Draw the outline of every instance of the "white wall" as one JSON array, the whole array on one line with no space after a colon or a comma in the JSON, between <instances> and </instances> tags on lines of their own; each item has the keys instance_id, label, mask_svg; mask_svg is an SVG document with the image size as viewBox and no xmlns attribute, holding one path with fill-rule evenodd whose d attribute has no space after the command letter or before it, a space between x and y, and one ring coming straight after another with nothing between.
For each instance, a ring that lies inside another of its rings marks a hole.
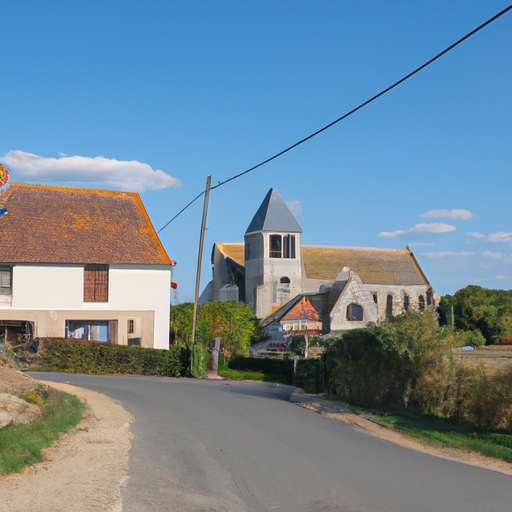
<instances>
[{"instance_id":1,"label":"white wall","mask_svg":"<svg viewBox=\"0 0 512 512\"><path fill-rule=\"evenodd\" d=\"M170 292L171 271L169 266L119 266L111 265L109 269L109 303L83 303L83 282L84 266L73 266L17 264L13 268L12 288L13 292L11 303L0 303L0 315L8 320L8 311L13 313L22 310L26 312L42 310L52 312L51 317L60 318L59 311L90 312L89 319L94 320L94 312L102 312L101 318L105 318L105 313L112 312L115 320L121 311L126 312L132 311L137 312L154 311L154 336L153 347L167 349L169 336Z\"/></svg>"},{"instance_id":2,"label":"white wall","mask_svg":"<svg viewBox=\"0 0 512 512\"><path fill-rule=\"evenodd\" d=\"M13 269L12 286L12 307L26 309L33 308L40 309L81 308L83 303L83 267L76 266L72 267L33 265L15 265Z\"/></svg>"},{"instance_id":3,"label":"white wall","mask_svg":"<svg viewBox=\"0 0 512 512\"><path fill-rule=\"evenodd\" d=\"M160 269L140 268L134 268L130 269L111 266L109 274L109 308L121 310L151 310L155 311L154 344L154 348L162 348L167 349L169 345L170 294L171 271L164 266Z\"/></svg>"}]
</instances>

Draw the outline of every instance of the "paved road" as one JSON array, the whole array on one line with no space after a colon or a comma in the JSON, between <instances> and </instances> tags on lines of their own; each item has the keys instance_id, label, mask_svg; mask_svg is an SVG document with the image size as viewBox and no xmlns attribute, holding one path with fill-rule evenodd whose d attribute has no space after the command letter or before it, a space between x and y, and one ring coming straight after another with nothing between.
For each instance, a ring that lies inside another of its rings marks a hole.
<instances>
[{"instance_id":1,"label":"paved road","mask_svg":"<svg viewBox=\"0 0 512 512\"><path fill-rule=\"evenodd\" d=\"M426 455L359 432L350 425L319 415L288 402L290 388L262 383L244 383L161 378L32 374L43 379L70 383L101 392L120 402L136 418L132 428L134 436L130 457L129 480L123 491L123 510L127 512L163 511L264 511L305 512L328 511L356 512L510 512L512 508L512 476Z\"/></svg>"}]
</instances>

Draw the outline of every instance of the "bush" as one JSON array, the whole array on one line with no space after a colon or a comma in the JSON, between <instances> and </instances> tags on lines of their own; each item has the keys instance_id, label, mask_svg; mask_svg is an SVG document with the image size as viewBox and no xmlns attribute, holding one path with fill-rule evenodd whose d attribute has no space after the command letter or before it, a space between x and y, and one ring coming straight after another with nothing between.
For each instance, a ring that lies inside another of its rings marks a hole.
<instances>
[{"instance_id":1,"label":"bush","mask_svg":"<svg viewBox=\"0 0 512 512\"><path fill-rule=\"evenodd\" d=\"M130 374L168 376L177 377L186 374L187 368L183 364L183 346L173 346L168 350L150 349L91 342L85 343L68 340L66 341L48 341L44 342L43 359L43 367L63 372L93 374Z\"/></svg>"},{"instance_id":2,"label":"bush","mask_svg":"<svg viewBox=\"0 0 512 512\"><path fill-rule=\"evenodd\" d=\"M244 357L240 356L232 359L228 362L228 367L235 370L261 372L267 374L275 374L290 375L290 363L288 361L281 359L274 359L259 357Z\"/></svg>"},{"instance_id":3,"label":"bush","mask_svg":"<svg viewBox=\"0 0 512 512\"><path fill-rule=\"evenodd\" d=\"M304 392L316 394L324 392L324 362L320 359L302 359L297 361L295 377L295 385L300 388L304 389Z\"/></svg>"},{"instance_id":4,"label":"bush","mask_svg":"<svg viewBox=\"0 0 512 512\"><path fill-rule=\"evenodd\" d=\"M455 340L457 345L461 346L465 346L469 345L474 346L482 346L486 344L486 340L479 332L471 331L464 331L460 330L455 333Z\"/></svg>"},{"instance_id":5,"label":"bush","mask_svg":"<svg viewBox=\"0 0 512 512\"><path fill-rule=\"evenodd\" d=\"M207 372L207 367L209 358L209 354L207 348L200 344L196 344L191 347L190 356L190 372L193 377L200 378L206 376Z\"/></svg>"}]
</instances>

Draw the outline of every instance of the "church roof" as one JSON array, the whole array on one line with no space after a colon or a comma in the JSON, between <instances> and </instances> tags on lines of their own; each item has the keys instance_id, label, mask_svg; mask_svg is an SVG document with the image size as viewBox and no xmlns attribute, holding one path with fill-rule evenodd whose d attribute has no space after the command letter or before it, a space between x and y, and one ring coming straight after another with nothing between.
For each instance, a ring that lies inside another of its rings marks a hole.
<instances>
[{"instance_id":1,"label":"church roof","mask_svg":"<svg viewBox=\"0 0 512 512\"><path fill-rule=\"evenodd\" d=\"M271 188L254 216L249 226L246 231L246 234L255 232L264 231L289 232L302 232L301 228L297 221L282 198L277 190Z\"/></svg>"},{"instance_id":2,"label":"church roof","mask_svg":"<svg viewBox=\"0 0 512 512\"><path fill-rule=\"evenodd\" d=\"M216 243L215 245L221 252L224 256L233 260L234 262L243 267L245 264L245 248L243 243Z\"/></svg>"},{"instance_id":3,"label":"church roof","mask_svg":"<svg viewBox=\"0 0 512 512\"><path fill-rule=\"evenodd\" d=\"M352 271L358 274L363 284L386 285L429 285L428 281L421 270L412 252L408 249L347 248L341 247L302 246L302 254L305 272L308 279L334 280L343 267L347 267Z\"/></svg>"},{"instance_id":4,"label":"church roof","mask_svg":"<svg viewBox=\"0 0 512 512\"><path fill-rule=\"evenodd\" d=\"M0 216L0 231L2 238L0 245L0 263L63 263L86 264L134 264L169 265L173 264L162 245L137 193L23 184L13 182L0 198L7 212Z\"/></svg>"},{"instance_id":5,"label":"church roof","mask_svg":"<svg viewBox=\"0 0 512 512\"><path fill-rule=\"evenodd\" d=\"M429 283L418 264L412 252L408 249L388 249L314 246L302 246L302 257L307 278L331 281L335 280L339 272L345 267L358 274L364 284L385 285L428 285ZM217 244L225 255L235 261L240 265L244 266L244 243L231 243L229 244Z\"/></svg>"}]
</instances>

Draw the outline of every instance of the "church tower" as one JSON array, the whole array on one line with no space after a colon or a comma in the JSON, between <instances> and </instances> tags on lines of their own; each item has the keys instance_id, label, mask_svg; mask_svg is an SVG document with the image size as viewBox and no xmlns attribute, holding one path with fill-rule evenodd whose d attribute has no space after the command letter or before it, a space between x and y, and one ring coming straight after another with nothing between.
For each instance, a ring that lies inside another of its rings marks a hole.
<instances>
[{"instance_id":1,"label":"church tower","mask_svg":"<svg viewBox=\"0 0 512 512\"><path fill-rule=\"evenodd\" d=\"M245 245L245 301L255 313L260 320L302 291L301 227L276 189L270 189L247 229L244 237Z\"/></svg>"}]
</instances>

